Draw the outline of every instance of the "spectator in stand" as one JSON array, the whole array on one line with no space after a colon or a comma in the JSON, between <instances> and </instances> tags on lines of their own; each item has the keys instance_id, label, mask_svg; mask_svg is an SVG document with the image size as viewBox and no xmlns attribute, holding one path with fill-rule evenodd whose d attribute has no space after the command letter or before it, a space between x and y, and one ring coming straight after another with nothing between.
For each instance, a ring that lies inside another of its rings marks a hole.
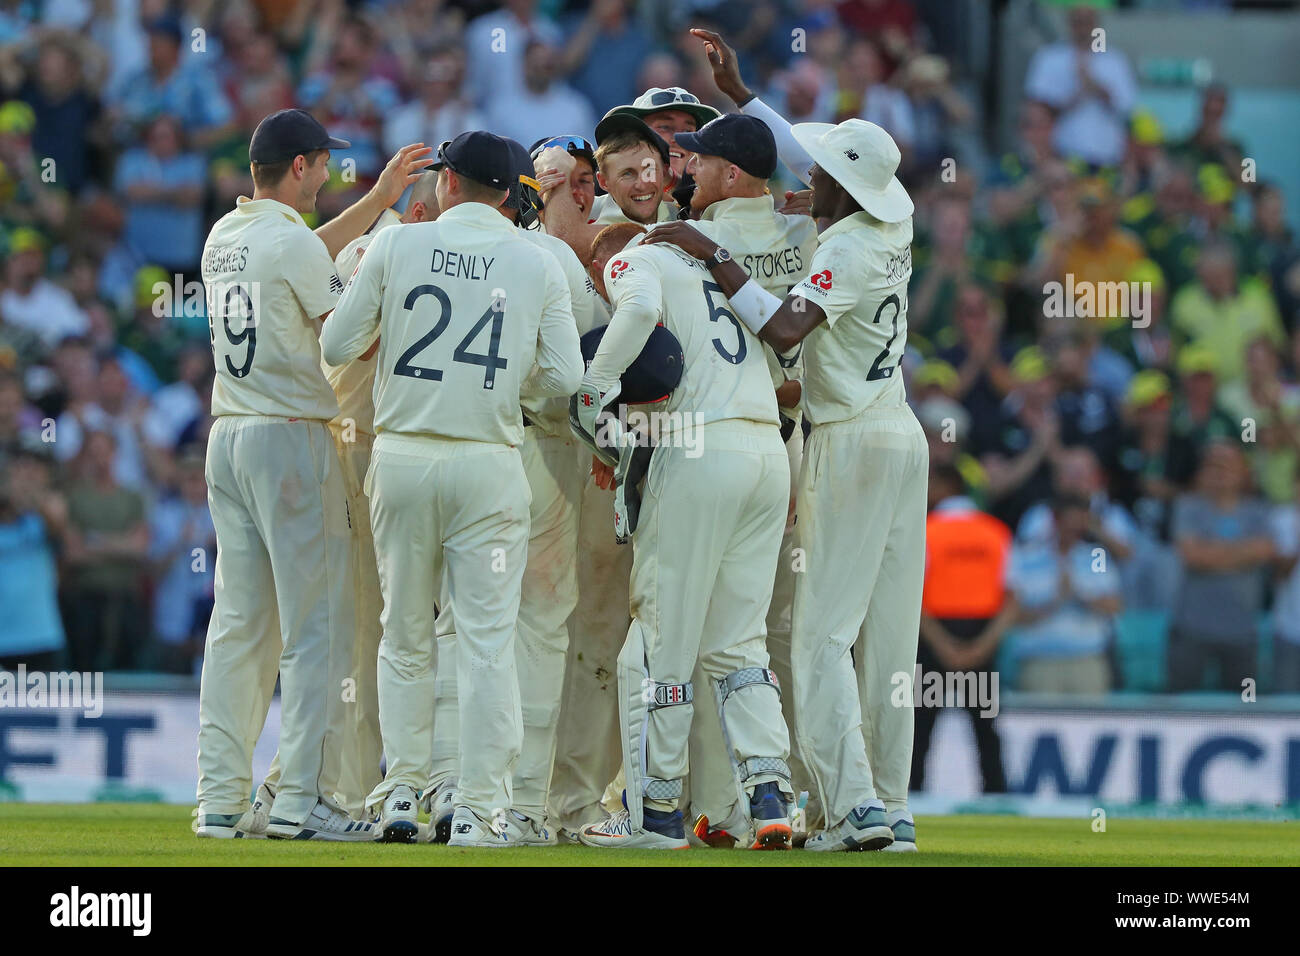
<instances>
[{"instance_id":1,"label":"spectator in stand","mask_svg":"<svg viewBox=\"0 0 1300 956\"><path fill-rule=\"evenodd\" d=\"M206 180L206 163L200 154L184 151L182 123L168 114L159 114L145 127L143 147L127 150L120 160L115 178L115 190L127 202L125 239L140 258L178 273L196 276L203 242L203 202Z\"/></svg>"},{"instance_id":2,"label":"spectator in stand","mask_svg":"<svg viewBox=\"0 0 1300 956\"><path fill-rule=\"evenodd\" d=\"M140 585L150 542L144 500L139 493L122 487L114 477L116 449L112 434L94 430L86 435L77 465L77 478L68 491L69 518L64 551L67 570L62 596L63 614L69 643L71 668L77 670L133 669L141 664L140 653L147 635Z\"/></svg>"},{"instance_id":3,"label":"spectator in stand","mask_svg":"<svg viewBox=\"0 0 1300 956\"><path fill-rule=\"evenodd\" d=\"M1129 199L1123 206L1123 222L1140 240L1151 258L1159 267L1171 290L1177 290L1195 279L1199 241L1193 227L1193 219L1199 203L1192 174L1182 166L1172 165L1163 168L1155 175L1153 192L1140 194Z\"/></svg>"},{"instance_id":4,"label":"spectator in stand","mask_svg":"<svg viewBox=\"0 0 1300 956\"><path fill-rule=\"evenodd\" d=\"M1257 279L1238 280L1235 250L1223 241L1211 241L1201 248L1197 265L1197 282L1180 290L1173 298L1170 309L1174 330L1186 339L1203 347L1215 357L1219 382L1226 383L1236 382L1245 372L1245 350L1247 343L1262 335L1279 347L1285 344L1286 339L1274 301L1266 285Z\"/></svg>"},{"instance_id":5,"label":"spectator in stand","mask_svg":"<svg viewBox=\"0 0 1300 956\"><path fill-rule=\"evenodd\" d=\"M1062 443L1067 446L1082 445L1089 447L1108 472L1117 468L1120 436L1120 425L1117 411L1107 392L1091 382L1086 335L1079 328L1068 323L1062 323L1062 329L1050 329L1043 337L1043 350L1050 358L1055 384L1055 407L1060 423Z\"/></svg>"},{"instance_id":6,"label":"spectator in stand","mask_svg":"<svg viewBox=\"0 0 1300 956\"><path fill-rule=\"evenodd\" d=\"M1241 170L1241 161L1244 151L1239 141L1228 136L1224 128L1224 122L1228 108L1228 92L1225 86L1216 83L1208 86L1203 91L1198 125L1188 138L1174 147L1175 156L1197 167L1208 164L1217 164L1225 169Z\"/></svg>"},{"instance_id":7,"label":"spectator in stand","mask_svg":"<svg viewBox=\"0 0 1300 956\"><path fill-rule=\"evenodd\" d=\"M393 112L385 123L384 134L385 151L395 153L407 144L418 142L436 145L451 140L464 131L485 128L486 120L463 93L464 55L458 48L447 46L433 53L422 64L423 71L417 97Z\"/></svg>"},{"instance_id":8,"label":"spectator in stand","mask_svg":"<svg viewBox=\"0 0 1300 956\"><path fill-rule=\"evenodd\" d=\"M584 16L568 25L570 37L562 55L560 73L569 75L574 88L586 98L597 116L602 116L614 107L632 102L643 90L635 86L636 73L653 48L644 25L637 17L631 0L593 0ZM620 70L610 70L610 63L620 64Z\"/></svg>"},{"instance_id":9,"label":"spectator in stand","mask_svg":"<svg viewBox=\"0 0 1300 956\"><path fill-rule=\"evenodd\" d=\"M951 365L958 373L957 396L970 414L973 422L973 440L978 447L990 446L998 440L999 420L1003 403L1015 385L1009 367L1015 351L1001 339L1002 319L999 305L982 286L972 282L961 286L956 293L953 325L959 337L957 344L938 350L937 357ZM934 268L939 268L937 255Z\"/></svg>"},{"instance_id":10,"label":"spectator in stand","mask_svg":"<svg viewBox=\"0 0 1300 956\"><path fill-rule=\"evenodd\" d=\"M951 84L949 66L943 58L930 54L913 57L900 68L898 82L911 102L914 132L912 162L916 168L927 170L938 168L943 160L959 156L958 132L971 121L972 111L965 99Z\"/></svg>"},{"instance_id":11,"label":"spectator in stand","mask_svg":"<svg viewBox=\"0 0 1300 956\"><path fill-rule=\"evenodd\" d=\"M839 84L836 101L836 121L856 116L881 126L893 137L903 156L902 166L906 167L916 134L911 104L904 93L886 83L885 63L875 43L865 38L851 40L838 72Z\"/></svg>"},{"instance_id":12,"label":"spectator in stand","mask_svg":"<svg viewBox=\"0 0 1300 956\"><path fill-rule=\"evenodd\" d=\"M1282 322L1288 334L1293 334L1300 326L1300 282L1294 282L1288 277L1293 275L1300 280L1300 247L1286 221L1284 194L1274 183L1260 183L1252 194L1252 229L1246 233L1247 247L1244 252L1246 274L1260 275L1269 281L1277 301Z\"/></svg>"},{"instance_id":13,"label":"spectator in stand","mask_svg":"<svg viewBox=\"0 0 1300 956\"><path fill-rule=\"evenodd\" d=\"M18 98L30 104L36 120L32 143L36 155L54 160L55 184L74 195L79 194L89 179L93 147L103 144L100 132L101 105L93 88L84 75L80 57L85 52L75 38L61 34L52 34L41 43L34 70L18 92Z\"/></svg>"},{"instance_id":14,"label":"spectator in stand","mask_svg":"<svg viewBox=\"0 0 1300 956\"><path fill-rule=\"evenodd\" d=\"M1168 651L1168 687L1175 692L1205 689L1209 664L1216 665L1211 688L1239 692L1246 678L1257 679L1258 628L1264 605L1266 574L1276 554L1270 531L1270 511L1264 502L1248 494L1249 471L1240 447L1233 441L1215 441L1207 449L1197 476L1196 491L1177 500L1171 535L1185 565L1183 581L1172 610Z\"/></svg>"},{"instance_id":15,"label":"spectator in stand","mask_svg":"<svg viewBox=\"0 0 1300 956\"><path fill-rule=\"evenodd\" d=\"M525 59L527 49L532 42L539 42L551 48L562 46L565 37L557 25L538 13L536 0L506 0L498 10L477 17L467 25L463 44L467 55L467 75L471 98L479 108L488 111L500 104L512 103L524 89ZM525 140L523 145L528 146L533 140Z\"/></svg>"},{"instance_id":16,"label":"spectator in stand","mask_svg":"<svg viewBox=\"0 0 1300 956\"><path fill-rule=\"evenodd\" d=\"M357 181L368 182L376 178L387 160L382 150L381 135L384 121L400 103L400 96L393 83L377 71L378 50L376 34L369 22L357 15L348 15L339 25L336 32L323 32L315 38L312 62L323 61L311 71L298 90L299 103L335 135L350 141L345 157L354 162ZM319 52L322 48L329 49L325 56Z\"/></svg>"},{"instance_id":17,"label":"spectator in stand","mask_svg":"<svg viewBox=\"0 0 1300 956\"><path fill-rule=\"evenodd\" d=\"M1300 483L1298 483L1289 502L1275 509L1273 517L1272 528L1278 563L1273 618L1273 674L1272 689L1279 692L1300 694Z\"/></svg>"},{"instance_id":18,"label":"spectator in stand","mask_svg":"<svg viewBox=\"0 0 1300 956\"><path fill-rule=\"evenodd\" d=\"M1285 383L1282 376L1281 356L1269 337L1262 336L1253 340L1246 348L1246 377L1219 389L1219 405L1236 421L1243 423L1243 440L1256 485L1266 499L1276 504L1284 504L1292 500L1298 472L1297 465L1300 452L1300 387Z\"/></svg>"},{"instance_id":19,"label":"spectator in stand","mask_svg":"<svg viewBox=\"0 0 1300 956\"><path fill-rule=\"evenodd\" d=\"M157 662L161 669L170 673L193 674L202 655L213 598L216 545L215 530L208 507L203 457L191 453L180 460L177 467L177 491L156 505L150 517L150 556L157 584L154 593L153 615Z\"/></svg>"},{"instance_id":20,"label":"spectator in stand","mask_svg":"<svg viewBox=\"0 0 1300 956\"><path fill-rule=\"evenodd\" d=\"M21 663L33 670L54 671L61 662L66 640L58 604L57 543L64 532L68 513L67 503L52 487L48 462L38 443L11 456L0 471L0 605L5 611L0 617L0 669L12 671Z\"/></svg>"},{"instance_id":21,"label":"spectator in stand","mask_svg":"<svg viewBox=\"0 0 1300 956\"><path fill-rule=\"evenodd\" d=\"M594 130L596 119L585 99L557 78L559 50L543 42L529 41L524 57L522 88L509 97L494 99L487 114L489 128L494 132L514 139L528 146L540 139L563 133L587 136Z\"/></svg>"},{"instance_id":22,"label":"spectator in stand","mask_svg":"<svg viewBox=\"0 0 1300 956\"><path fill-rule=\"evenodd\" d=\"M8 254L4 267L3 291L0 295L0 316L6 324L28 331L38 337L47 349L55 346L65 337L84 334L89 328L88 318L65 289L45 277L46 258L44 238L34 230L20 227L10 235Z\"/></svg>"},{"instance_id":23,"label":"spectator in stand","mask_svg":"<svg viewBox=\"0 0 1300 956\"><path fill-rule=\"evenodd\" d=\"M1009 581L1019 607L1017 651L1020 663L1018 689L1031 692L1066 694L1104 694L1112 688L1112 675L1107 653L1113 636L1114 619L1122 607L1119 570L1089 534L1092 518L1088 501L1076 496L1057 496L1052 503L1052 533L1049 539L1014 545Z\"/></svg>"},{"instance_id":24,"label":"spectator in stand","mask_svg":"<svg viewBox=\"0 0 1300 956\"><path fill-rule=\"evenodd\" d=\"M964 493L982 508L986 505L988 485L987 475L981 463L967 450L971 420L969 415L961 405L946 397L932 396L916 404L915 413L926 435L931 465L956 468L964 481Z\"/></svg>"},{"instance_id":25,"label":"spectator in stand","mask_svg":"<svg viewBox=\"0 0 1300 956\"><path fill-rule=\"evenodd\" d=\"M1139 324L1138 320L1118 320L1107 324L1105 340L1114 354L1120 355L1131 369L1153 369L1168 373L1172 371L1175 356L1174 339L1167 320L1168 290L1163 273L1154 261L1146 259L1139 262L1127 275L1125 281L1136 284L1145 298L1146 315L1144 323Z\"/></svg>"},{"instance_id":26,"label":"spectator in stand","mask_svg":"<svg viewBox=\"0 0 1300 956\"><path fill-rule=\"evenodd\" d=\"M125 488L146 492L150 473L141 427L148 405L147 401L132 389L119 361L109 355L99 360L94 387L81 390L81 383L70 383L72 400L56 421L55 457L60 462L70 462L81 453L90 433L107 432L113 436L115 449L113 469L115 481Z\"/></svg>"},{"instance_id":27,"label":"spectator in stand","mask_svg":"<svg viewBox=\"0 0 1300 956\"><path fill-rule=\"evenodd\" d=\"M295 105L293 79L287 63L277 46L274 36L248 25L243 15L237 14L223 20L223 46L228 56L221 62L225 68L222 78L223 91L234 109L236 122L241 130L251 130L266 115ZM237 37L226 33L235 24L239 24Z\"/></svg>"},{"instance_id":28,"label":"spectator in stand","mask_svg":"<svg viewBox=\"0 0 1300 956\"><path fill-rule=\"evenodd\" d=\"M1137 529L1127 510L1120 504L1111 499L1106 486L1106 475L1096 457L1086 446L1066 447L1057 458L1054 480L1054 491L1057 497L1071 497L1087 502L1089 509L1088 538L1105 548L1109 556L1122 563L1132 556ZM1044 544L1055 536L1055 515L1050 501L1041 501L1027 510L1016 528L1017 542Z\"/></svg>"},{"instance_id":29,"label":"spectator in stand","mask_svg":"<svg viewBox=\"0 0 1300 956\"><path fill-rule=\"evenodd\" d=\"M991 513L1010 527L1015 527L1029 506L1051 496L1053 460L1062 450L1060 417L1056 408L1056 387L1046 358L1037 346L1029 346L1017 353L1009 367L1014 388L1002 404L991 442L974 446L988 477L988 501Z\"/></svg>"},{"instance_id":30,"label":"spectator in stand","mask_svg":"<svg viewBox=\"0 0 1300 956\"><path fill-rule=\"evenodd\" d=\"M1084 289L1086 284L1094 289L1094 314L1084 317L1096 320L1112 318L1101 313L1100 290L1104 284L1121 282L1146 255L1138 237L1117 224L1117 205L1111 189L1102 179L1092 179L1081 183L1077 194L1083 216L1060 221L1043 235L1038 257L1042 264L1039 275L1044 283L1053 281L1065 284L1067 288Z\"/></svg>"},{"instance_id":31,"label":"spectator in stand","mask_svg":"<svg viewBox=\"0 0 1300 956\"><path fill-rule=\"evenodd\" d=\"M115 139L126 146L135 140L139 128L160 114L168 114L182 118L189 141L199 151L205 150L235 131L234 112L222 91L217 76L198 60L180 58L183 37L179 21L163 16L148 23L148 65L127 78L119 88L111 91L108 98L116 123Z\"/></svg>"},{"instance_id":32,"label":"spectator in stand","mask_svg":"<svg viewBox=\"0 0 1300 956\"><path fill-rule=\"evenodd\" d=\"M8 467L8 463L25 449L40 442L40 415L28 407L21 380L11 371L1 371L0 376L0 473Z\"/></svg>"},{"instance_id":33,"label":"spectator in stand","mask_svg":"<svg viewBox=\"0 0 1300 956\"><path fill-rule=\"evenodd\" d=\"M928 493L930 511L926 528L926 564L918 655L922 675L931 672L947 673L974 673L986 681L1005 633L1018 613L1014 599L1005 591L1011 544L1011 531L998 520L980 511L966 494L963 475L952 465L931 465ZM963 708L970 719L978 753L983 793L1002 793L1007 790L995 715L982 714L980 701L968 698ZM916 710L910 789L925 790L926 759L939 708L924 706Z\"/></svg>"},{"instance_id":34,"label":"spectator in stand","mask_svg":"<svg viewBox=\"0 0 1300 956\"><path fill-rule=\"evenodd\" d=\"M1118 194L1126 198L1136 195L1150 193L1168 167L1169 161L1164 145L1164 135L1158 119L1149 111L1142 109L1134 112L1131 120L1129 141L1123 165L1119 172Z\"/></svg>"},{"instance_id":35,"label":"spectator in stand","mask_svg":"<svg viewBox=\"0 0 1300 956\"><path fill-rule=\"evenodd\" d=\"M1130 607L1163 609L1171 606L1180 573L1177 556L1169 544L1173 504L1179 490L1168 477L1171 430L1171 387L1168 377L1159 370L1145 370L1136 374L1130 384L1124 407L1126 430L1121 453L1122 480L1131 486L1127 490L1138 531L1134 547L1135 552L1126 576L1126 602Z\"/></svg>"},{"instance_id":36,"label":"spectator in stand","mask_svg":"<svg viewBox=\"0 0 1300 956\"><path fill-rule=\"evenodd\" d=\"M1187 345L1179 352L1177 363L1181 388L1173 407L1167 476L1179 490L1189 490L1200 467L1202 454L1208 442L1241 438L1242 423L1233 419L1218 403L1217 362L1214 353L1204 346Z\"/></svg>"},{"instance_id":37,"label":"spectator in stand","mask_svg":"<svg viewBox=\"0 0 1300 956\"><path fill-rule=\"evenodd\" d=\"M1026 96L1050 105L1058 114L1055 132L1057 150L1065 157L1079 159L1095 167L1117 167L1124 157L1129 115L1136 104L1137 85L1126 55L1104 43L1098 49L1095 33L1098 29L1096 11L1087 6L1074 6L1067 13L1070 42L1053 43L1036 51L1028 68L1025 84Z\"/></svg>"}]
</instances>

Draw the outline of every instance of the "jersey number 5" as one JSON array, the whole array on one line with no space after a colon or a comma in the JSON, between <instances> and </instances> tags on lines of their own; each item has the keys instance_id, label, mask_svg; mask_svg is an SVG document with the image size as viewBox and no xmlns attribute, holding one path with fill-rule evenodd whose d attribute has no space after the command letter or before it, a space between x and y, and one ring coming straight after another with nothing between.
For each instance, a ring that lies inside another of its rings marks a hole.
<instances>
[{"instance_id":1,"label":"jersey number 5","mask_svg":"<svg viewBox=\"0 0 1300 956\"><path fill-rule=\"evenodd\" d=\"M720 285L705 280L702 284L709 311L709 320L715 322L725 316L736 328L738 347L735 353L729 352L723 345L719 338L713 338L712 343L719 354L730 363L739 364L745 359L747 352L747 345L741 325L737 319L726 307L715 304L712 293L723 295L723 291Z\"/></svg>"},{"instance_id":2,"label":"jersey number 5","mask_svg":"<svg viewBox=\"0 0 1300 956\"><path fill-rule=\"evenodd\" d=\"M464 364L479 365L485 368L483 388L494 389L496 371L507 367L508 361L498 356L505 315L504 304L495 300L456 347L452 356L453 361ZM403 309L411 311L419 299L427 295L433 296L439 302L440 314L433 327L402 353L394 368L394 374L424 380L441 381L443 376L441 369L412 365L414 358L437 339L446 329L450 321L452 308L448 297L444 290L430 283L413 288L404 300ZM490 322L491 327L487 353L470 352L468 348Z\"/></svg>"},{"instance_id":3,"label":"jersey number 5","mask_svg":"<svg viewBox=\"0 0 1300 956\"><path fill-rule=\"evenodd\" d=\"M891 334L883 349L875 359L866 377L866 381L875 381L891 377L897 366L895 365L881 366L889 356L892 345L898 335L898 319L901 309L899 295L892 294L882 301L873 319L873 323L879 323L884 310L887 306L892 305L894 309L892 320Z\"/></svg>"}]
</instances>

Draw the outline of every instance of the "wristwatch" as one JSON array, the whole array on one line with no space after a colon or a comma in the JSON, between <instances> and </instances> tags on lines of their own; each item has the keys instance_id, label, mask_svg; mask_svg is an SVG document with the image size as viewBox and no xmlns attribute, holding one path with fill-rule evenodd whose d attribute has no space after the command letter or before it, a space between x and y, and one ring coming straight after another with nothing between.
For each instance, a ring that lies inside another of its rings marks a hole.
<instances>
[{"instance_id":1,"label":"wristwatch","mask_svg":"<svg viewBox=\"0 0 1300 956\"><path fill-rule=\"evenodd\" d=\"M726 248L720 246L715 250L714 255L703 261L707 268L712 269L723 263L732 261L732 256Z\"/></svg>"}]
</instances>

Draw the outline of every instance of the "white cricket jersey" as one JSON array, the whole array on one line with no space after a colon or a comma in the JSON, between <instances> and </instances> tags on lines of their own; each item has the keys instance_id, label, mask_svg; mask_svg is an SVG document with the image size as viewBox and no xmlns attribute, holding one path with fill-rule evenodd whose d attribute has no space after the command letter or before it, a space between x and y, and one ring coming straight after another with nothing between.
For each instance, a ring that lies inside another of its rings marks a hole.
<instances>
[{"instance_id":1,"label":"white cricket jersey","mask_svg":"<svg viewBox=\"0 0 1300 956\"><path fill-rule=\"evenodd\" d=\"M338 401L339 413L331 423L345 428L350 421L357 431L374 434L374 401L373 394L376 364L374 355L367 359L358 358L340 366L332 366L322 360L322 369ZM357 269L365 251L378 233L389 226L401 224L401 217L394 209L388 209L383 212L370 232L359 237L348 244L334 260L339 275L346 281Z\"/></svg>"},{"instance_id":2,"label":"white cricket jersey","mask_svg":"<svg viewBox=\"0 0 1300 956\"><path fill-rule=\"evenodd\" d=\"M308 228L296 210L276 200L238 198L236 208L214 224L203 249L202 267L216 375L212 390L212 415L261 415L330 421L338 412L338 403L321 369L320 317L333 309L344 287L323 241Z\"/></svg>"},{"instance_id":3,"label":"white cricket jersey","mask_svg":"<svg viewBox=\"0 0 1300 956\"><path fill-rule=\"evenodd\" d=\"M518 234L554 255L562 270L570 295L570 302L579 338L592 329L607 323L609 316L607 307L575 253L563 240L534 230L517 230ZM568 414L568 397L544 397L525 393L521 398L522 406L530 421L550 436L571 436Z\"/></svg>"},{"instance_id":4,"label":"white cricket jersey","mask_svg":"<svg viewBox=\"0 0 1300 956\"><path fill-rule=\"evenodd\" d=\"M596 197L591 212L591 221L602 226L613 224L632 222L622 211L608 193ZM656 222L661 222L677 220L679 208L673 200L665 196L658 207Z\"/></svg>"},{"instance_id":5,"label":"white cricket jersey","mask_svg":"<svg viewBox=\"0 0 1300 956\"><path fill-rule=\"evenodd\" d=\"M442 212L437 220L385 230L375 237L321 335L325 361L338 366L359 356L380 335L374 395L376 434L462 439L516 445L523 439L519 394L570 395L580 386L583 365L567 285L555 256L526 239L498 210L481 203L465 202Z\"/></svg>"},{"instance_id":6,"label":"white cricket jersey","mask_svg":"<svg viewBox=\"0 0 1300 956\"><path fill-rule=\"evenodd\" d=\"M779 424L775 397L761 343L729 309L728 300L703 264L671 245L632 245L609 259L604 280L615 314L587 373L589 379L602 393L608 390L639 353L655 324L662 324L678 338L686 363L681 381L666 401L663 411L698 415L697 424L733 419Z\"/></svg>"},{"instance_id":7,"label":"white cricket jersey","mask_svg":"<svg viewBox=\"0 0 1300 956\"><path fill-rule=\"evenodd\" d=\"M907 287L911 272L912 219L892 224L877 222L861 211L834 224L821 234L819 248L813 258L810 274L791 291L820 307L826 313L826 322L817 326L805 339L803 352L805 367L802 406L813 425L853 419L869 407L893 407L905 404L906 396L899 365L907 343Z\"/></svg>"},{"instance_id":8,"label":"white cricket jersey","mask_svg":"<svg viewBox=\"0 0 1300 956\"><path fill-rule=\"evenodd\" d=\"M782 300L807 273L818 244L816 221L805 215L787 215L776 212L773 197L769 194L759 197L733 197L710 204L692 224L701 232L728 250L732 257L766 291ZM769 345L764 347L773 384L779 386L786 379L798 379L802 373L801 350L782 360ZM790 409L788 413L793 416L796 410Z\"/></svg>"}]
</instances>

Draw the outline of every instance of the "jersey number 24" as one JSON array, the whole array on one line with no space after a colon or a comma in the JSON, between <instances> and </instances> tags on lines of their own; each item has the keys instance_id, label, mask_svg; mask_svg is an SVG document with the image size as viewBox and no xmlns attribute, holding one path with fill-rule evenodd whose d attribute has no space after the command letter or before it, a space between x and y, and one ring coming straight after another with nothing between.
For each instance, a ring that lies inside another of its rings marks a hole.
<instances>
[{"instance_id":1,"label":"jersey number 24","mask_svg":"<svg viewBox=\"0 0 1300 956\"><path fill-rule=\"evenodd\" d=\"M507 367L508 361L498 356L505 314L504 304L495 300L456 347L452 356L453 361L465 364L484 366L484 389L494 389L496 371ZM404 310L411 311L419 299L425 296L433 296L440 305L440 313L432 328L403 352L394 368L394 374L423 380L442 381L442 369L414 365L412 361L445 331L451 319L452 307L448 296L444 290L432 284L423 284L409 291L403 305ZM490 322L491 328L487 353L470 352L469 347Z\"/></svg>"}]
</instances>

